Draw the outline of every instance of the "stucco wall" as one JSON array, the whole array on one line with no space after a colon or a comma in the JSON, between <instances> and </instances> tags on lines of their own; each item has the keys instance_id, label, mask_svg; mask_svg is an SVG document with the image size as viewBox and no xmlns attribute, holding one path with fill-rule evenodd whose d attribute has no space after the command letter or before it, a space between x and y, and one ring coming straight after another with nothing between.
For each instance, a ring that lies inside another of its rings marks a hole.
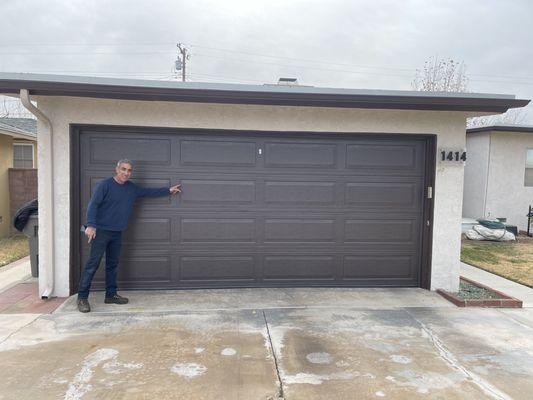
<instances>
[{"instance_id":1,"label":"stucco wall","mask_svg":"<svg viewBox=\"0 0 533 400\"><path fill-rule=\"evenodd\" d=\"M52 121L54 132L53 144L54 164L54 175L55 233L57 238L55 248L55 295L64 296L69 295L69 264L70 196L69 123L207 128L247 130L354 132L403 133L438 134L438 147L461 148L465 147L465 113L456 112L380 110L236 105L130 101L51 97L37 98L39 106ZM441 288L454 291L458 287L463 176L463 165L438 165L436 170L434 231L432 269L432 289ZM44 141L39 141L39 181L45 176L45 157L50 154L50 149L45 148ZM39 202L43 200L48 188L40 184L39 191ZM46 250L44 242L40 241L40 259L44 261ZM40 227L40 235L48 234L47 227ZM39 133L44 128L39 123Z\"/></svg>"},{"instance_id":2,"label":"stucco wall","mask_svg":"<svg viewBox=\"0 0 533 400\"><path fill-rule=\"evenodd\" d=\"M0 239L9 236L10 232L10 220L9 195L9 182L8 169L13 165L13 150L12 143L13 141L11 136L3 135L0 134L0 216L2 220L0 223Z\"/></svg>"},{"instance_id":3,"label":"stucco wall","mask_svg":"<svg viewBox=\"0 0 533 400\"><path fill-rule=\"evenodd\" d=\"M486 191L487 187L489 162L490 140L490 133L478 133L468 134L466 139L467 161L465 162L464 181L463 206L463 216L470 218L480 218L485 216Z\"/></svg>"},{"instance_id":4,"label":"stucco wall","mask_svg":"<svg viewBox=\"0 0 533 400\"><path fill-rule=\"evenodd\" d=\"M491 132L490 156L491 160L488 177L486 216L494 218L506 217L509 224L517 225L522 230L527 230L527 216L528 206L533 204L533 187L525 187L524 182L526 155L526 149L533 149L533 134L529 133L505 132Z\"/></svg>"}]
</instances>

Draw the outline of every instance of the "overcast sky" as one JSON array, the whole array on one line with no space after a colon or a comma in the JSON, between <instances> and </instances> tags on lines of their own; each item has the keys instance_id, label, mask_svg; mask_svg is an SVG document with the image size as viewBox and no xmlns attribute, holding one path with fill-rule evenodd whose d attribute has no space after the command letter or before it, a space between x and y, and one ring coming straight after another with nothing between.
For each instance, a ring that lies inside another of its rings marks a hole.
<instances>
[{"instance_id":1,"label":"overcast sky","mask_svg":"<svg viewBox=\"0 0 533 400\"><path fill-rule=\"evenodd\" d=\"M148 1L122 0L0 0L0 72L27 72L157 79L173 79L172 68L177 57L176 44L181 41L190 51L187 79L191 81L249 83L253 84L274 83L281 77L297 77L301 84L325 87L410 90L415 71L423 67L424 61L435 56L464 62L469 80L469 90L474 92L513 94L520 98L533 99L533 0L376 0L372 1L352 0L270 0L266 1L210 0L152 0ZM533 106L529 106L526 123L533 124Z\"/></svg>"}]
</instances>

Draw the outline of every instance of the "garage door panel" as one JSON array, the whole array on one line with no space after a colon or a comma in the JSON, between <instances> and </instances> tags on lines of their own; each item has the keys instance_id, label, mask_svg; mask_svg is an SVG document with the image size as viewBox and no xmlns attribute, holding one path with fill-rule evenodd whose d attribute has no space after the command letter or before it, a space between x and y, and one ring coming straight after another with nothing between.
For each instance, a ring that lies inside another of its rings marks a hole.
<instances>
[{"instance_id":1,"label":"garage door panel","mask_svg":"<svg viewBox=\"0 0 533 400\"><path fill-rule=\"evenodd\" d=\"M336 268L335 256L331 255L327 256L302 256L282 255L280 256L265 256L264 263L263 277L265 281L280 280L307 280L311 281L318 280L335 280Z\"/></svg>"},{"instance_id":2,"label":"garage door panel","mask_svg":"<svg viewBox=\"0 0 533 400\"><path fill-rule=\"evenodd\" d=\"M255 242L255 220L247 218L235 218L231 219L217 218L183 218L181 221L181 243L194 242L198 243L219 242Z\"/></svg>"},{"instance_id":3,"label":"garage door panel","mask_svg":"<svg viewBox=\"0 0 533 400\"><path fill-rule=\"evenodd\" d=\"M204 256L188 256L180 257L180 276L183 281L223 281L227 280L232 281L236 280L255 281L255 266L256 264L254 256L236 256L212 255L208 257Z\"/></svg>"},{"instance_id":4,"label":"garage door panel","mask_svg":"<svg viewBox=\"0 0 533 400\"><path fill-rule=\"evenodd\" d=\"M129 244L139 242L148 243L171 244L171 218L153 218L139 217L137 218L132 218L128 228L123 235L123 244Z\"/></svg>"},{"instance_id":5,"label":"garage door panel","mask_svg":"<svg viewBox=\"0 0 533 400\"><path fill-rule=\"evenodd\" d=\"M310 181L306 182L290 181L267 181L265 184L265 204L285 205L289 204L301 206L302 205L319 205L330 206L336 204L335 189L335 183L331 182L322 182Z\"/></svg>"},{"instance_id":6,"label":"garage door panel","mask_svg":"<svg viewBox=\"0 0 533 400\"><path fill-rule=\"evenodd\" d=\"M413 261L413 255L408 255L394 254L388 255L369 254L365 255L348 256L344 257L344 276L346 280L363 279L390 279L399 278L410 279L416 282L412 269Z\"/></svg>"},{"instance_id":7,"label":"garage door panel","mask_svg":"<svg viewBox=\"0 0 533 400\"><path fill-rule=\"evenodd\" d=\"M374 219L360 220L362 219L355 220L351 219L345 221L344 238L344 242L353 242L396 243L400 242L413 244L417 241L416 232L416 227L419 223L417 219L405 220L378 220Z\"/></svg>"},{"instance_id":8,"label":"garage door panel","mask_svg":"<svg viewBox=\"0 0 533 400\"><path fill-rule=\"evenodd\" d=\"M346 184L345 200L347 205L356 206L369 206L373 208L379 207L396 209L398 208L419 209L421 200L421 190L419 182L407 182L403 183L390 181L388 182L354 182Z\"/></svg>"},{"instance_id":9,"label":"garage door panel","mask_svg":"<svg viewBox=\"0 0 533 400\"><path fill-rule=\"evenodd\" d=\"M322 168L337 168L337 145L332 144L320 143L290 142L267 142L265 144L265 166L275 168L293 168L297 167Z\"/></svg>"},{"instance_id":10,"label":"garage door panel","mask_svg":"<svg viewBox=\"0 0 533 400\"><path fill-rule=\"evenodd\" d=\"M145 165L164 166L171 164L171 140L159 138L116 138L102 135L98 135L91 138L90 143L90 164L109 163L116 164L117 158L128 158Z\"/></svg>"},{"instance_id":11,"label":"garage door panel","mask_svg":"<svg viewBox=\"0 0 533 400\"><path fill-rule=\"evenodd\" d=\"M271 242L335 242L335 220L331 219L266 219L264 225L264 239L266 243Z\"/></svg>"},{"instance_id":12,"label":"garage door panel","mask_svg":"<svg viewBox=\"0 0 533 400\"><path fill-rule=\"evenodd\" d=\"M146 255L136 254L133 250L127 253L123 252L120 261L120 266L118 270L118 281L120 286L128 285L132 282L171 282L171 258L169 254L151 255ZM95 275L94 282L96 286L105 287L105 268L102 264Z\"/></svg>"},{"instance_id":13,"label":"garage door panel","mask_svg":"<svg viewBox=\"0 0 533 400\"><path fill-rule=\"evenodd\" d=\"M201 180L185 179L180 182L182 186L182 193L180 196L181 203L184 205L203 203L216 204L220 203L241 204L246 203L250 204L254 202L256 197L256 185L254 181L207 180Z\"/></svg>"},{"instance_id":14,"label":"garage door panel","mask_svg":"<svg viewBox=\"0 0 533 400\"><path fill-rule=\"evenodd\" d=\"M420 166L423 160L423 148L420 143L404 144L379 142L381 143L372 143L350 144L346 145L346 168L353 169L363 169L370 168L374 170L380 170L393 169L397 171L416 173L420 170Z\"/></svg>"},{"instance_id":15,"label":"garage door panel","mask_svg":"<svg viewBox=\"0 0 533 400\"><path fill-rule=\"evenodd\" d=\"M197 165L202 166L209 165L213 165L229 167L236 166L254 166L256 163L256 144L253 142L248 142L235 140L231 141L201 140L181 140L180 145L181 165L186 166L193 166Z\"/></svg>"}]
</instances>

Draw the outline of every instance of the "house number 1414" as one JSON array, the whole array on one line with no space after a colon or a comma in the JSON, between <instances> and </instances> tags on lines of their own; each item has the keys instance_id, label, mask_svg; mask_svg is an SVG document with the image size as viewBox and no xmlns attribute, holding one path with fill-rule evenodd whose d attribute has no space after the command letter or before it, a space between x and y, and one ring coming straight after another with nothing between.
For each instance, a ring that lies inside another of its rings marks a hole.
<instances>
[{"instance_id":1,"label":"house number 1414","mask_svg":"<svg viewBox=\"0 0 533 400\"><path fill-rule=\"evenodd\" d=\"M444 150L440 152L441 156L441 161L445 162L446 161L457 162L462 161L466 161L466 151L448 151Z\"/></svg>"}]
</instances>

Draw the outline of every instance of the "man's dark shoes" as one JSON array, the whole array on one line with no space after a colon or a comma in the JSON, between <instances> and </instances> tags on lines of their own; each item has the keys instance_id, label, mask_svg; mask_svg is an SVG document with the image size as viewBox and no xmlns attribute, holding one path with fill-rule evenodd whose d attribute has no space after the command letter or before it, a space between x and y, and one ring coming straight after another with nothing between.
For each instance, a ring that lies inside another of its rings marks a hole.
<instances>
[{"instance_id":1,"label":"man's dark shoes","mask_svg":"<svg viewBox=\"0 0 533 400\"><path fill-rule=\"evenodd\" d=\"M78 310L83 313L87 313L91 311L90 305L87 299L78 299L77 306L78 304Z\"/></svg>"},{"instance_id":2,"label":"man's dark shoes","mask_svg":"<svg viewBox=\"0 0 533 400\"><path fill-rule=\"evenodd\" d=\"M128 298L123 297L117 294L113 295L115 296L110 297L106 297L104 302L107 304L119 304L121 305L126 304L129 302Z\"/></svg>"}]
</instances>

